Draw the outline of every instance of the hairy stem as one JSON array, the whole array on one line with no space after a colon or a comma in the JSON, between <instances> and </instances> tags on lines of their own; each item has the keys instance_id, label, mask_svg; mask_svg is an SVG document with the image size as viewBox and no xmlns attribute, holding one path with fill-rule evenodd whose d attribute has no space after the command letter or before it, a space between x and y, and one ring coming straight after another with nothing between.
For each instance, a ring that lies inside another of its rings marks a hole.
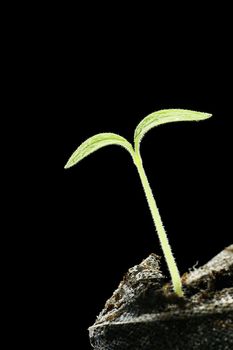
<instances>
[{"instance_id":1,"label":"hairy stem","mask_svg":"<svg viewBox=\"0 0 233 350\"><path fill-rule=\"evenodd\" d=\"M182 284L179 272L172 252L168 239L166 232L164 228L158 208L156 203L149 183L145 172L143 166L141 158L139 154L135 152L134 162L137 168L142 184L148 203L152 216L159 238L160 242L172 280L173 286L175 293L179 296L183 296Z\"/></svg>"}]
</instances>

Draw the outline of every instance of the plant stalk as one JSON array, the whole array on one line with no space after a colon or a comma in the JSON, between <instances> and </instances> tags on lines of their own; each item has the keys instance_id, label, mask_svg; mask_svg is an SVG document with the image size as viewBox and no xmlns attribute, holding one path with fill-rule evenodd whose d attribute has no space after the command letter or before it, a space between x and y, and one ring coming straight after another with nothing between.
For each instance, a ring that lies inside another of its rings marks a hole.
<instances>
[{"instance_id":1,"label":"plant stalk","mask_svg":"<svg viewBox=\"0 0 233 350\"><path fill-rule=\"evenodd\" d=\"M148 203L152 216L155 226L165 258L171 277L174 291L178 296L182 297L183 293L181 279L174 257L168 239L165 229L163 225L159 211L155 200L148 180L143 166L141 157L135 152L134 162L137 168L142 184Z\"/></svg>"}]
</instances>

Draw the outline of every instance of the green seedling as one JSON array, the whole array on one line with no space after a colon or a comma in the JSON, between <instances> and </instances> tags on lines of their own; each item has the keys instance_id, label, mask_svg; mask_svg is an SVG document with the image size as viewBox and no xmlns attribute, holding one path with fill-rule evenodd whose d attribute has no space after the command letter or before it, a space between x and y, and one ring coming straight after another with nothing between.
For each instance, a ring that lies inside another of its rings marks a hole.
<instances>
[{"instance_id":1,"label":"green seedling","mask_svg":"<svg viewBox=\"0 0 233 350\"><path fill-rule=\"evenodd\" d=\"M178 296L182 297L183 293L181 279L172 251L168 239L165 229L163 225L157 205L144 169L140 153L140 143L143 137L149 130L158 125L178 121L197 121L206 119L212 116L210 114L188 110L176 109L169 109L165 110L161 110L153 113L144 118L138 125L135 130L134 137L134 147L123 137L114 133L100 133L89 138L79 146L69 159L64 168L69 168L77 163L90 154L103 147L109 145L119 145L125 148L130 154L137 169L146 197L160 242L171 277L174 291Z\"/></svg>"}]
</instances>

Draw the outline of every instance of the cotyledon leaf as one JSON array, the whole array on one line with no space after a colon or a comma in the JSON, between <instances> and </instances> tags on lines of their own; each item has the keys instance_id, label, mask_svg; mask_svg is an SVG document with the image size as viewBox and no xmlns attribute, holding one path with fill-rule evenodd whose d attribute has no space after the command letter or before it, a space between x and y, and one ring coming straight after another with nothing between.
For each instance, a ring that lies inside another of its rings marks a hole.
<instances>
[{"instance_id":1,"label":"cotyledon leaf","mask_svg":"<svg viewBox=\"0 0 233 350\"><path fill-rule=\"evenodd\" d=\"M134 157L134 151L132 145L123 137L114 133L99 133L89 138L81 144L71 156L65 166L65 168L69 168L76 164L77 163L90 154L94 152L99 149L108 145L119 145L123 147L128 150L132 157Z\"/></svg>"},{"instance_id":2,"label":"cotyledon leaf","mask_svg":"<svg viewBox=\"0 0 233 350\"><path fill-rule=\"evenodd\" d=\"M144 118L138 125L135 130L134 136L135 152L139 152L140 143L142 139L146 132L147 132L154 127L158 125L167 123L171 122L182 121L197 121L206 119L212 116L211 114L194 111L182 109L165 109L153 113Z\"/></svg>"}]
</instances>

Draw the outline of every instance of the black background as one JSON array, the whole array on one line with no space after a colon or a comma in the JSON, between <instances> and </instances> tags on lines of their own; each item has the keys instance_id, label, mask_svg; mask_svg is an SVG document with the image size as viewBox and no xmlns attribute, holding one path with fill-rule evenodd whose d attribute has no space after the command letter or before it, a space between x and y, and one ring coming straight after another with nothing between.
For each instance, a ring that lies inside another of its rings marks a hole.
<instances>
[{"instance_id":1,"label":"black background","mask_svg":"<svg viewBox=\"0 0 233 350\"><path fill-rule=\"evenodd\" d=\"M148 132L141 144L141 152L146 172L159 207L180 272L184 273L197 262L201 265L231 243L231 205L230 200L232 191L231 146L232 142L231 119L231 91L232 73L227 21L221 32L212 28L216 19L199 12L194 21L191 16L173 18L171 8L169 14L154 12L154 17L147 14L110 10L108 15L97 16L93 8L85 12L60 9L50 12L49 18L42 20L33 40L34 48L31 54L36 63L33 67L31 81L38 83L35 91L31 92L33 98L35 117L32 127L36 130L41 130L40 138L41 156L37 160L38 177L34 184L42 198L37 224L42 230L34 239L37 244L31 255L40 247L38 272L41 282L40 288L46 305L46 315L50 324L46 330L59 343L68 348L90 349L87 328L94 323L95 319L129 267L138 263L152 252L162 254L139 178L135 167L128 153L120 147L110 146L100 150L69 170L64 170L65 163L77 146L87 138L99 132L112 132L120 134L132 142L135 127L148 114L157 110L171 108L181 108L213 113L212 119L195 123L173 123L160 126ZM162 267L167 275L167 270L163 261Z\"/></svg>"}]
</instances>

